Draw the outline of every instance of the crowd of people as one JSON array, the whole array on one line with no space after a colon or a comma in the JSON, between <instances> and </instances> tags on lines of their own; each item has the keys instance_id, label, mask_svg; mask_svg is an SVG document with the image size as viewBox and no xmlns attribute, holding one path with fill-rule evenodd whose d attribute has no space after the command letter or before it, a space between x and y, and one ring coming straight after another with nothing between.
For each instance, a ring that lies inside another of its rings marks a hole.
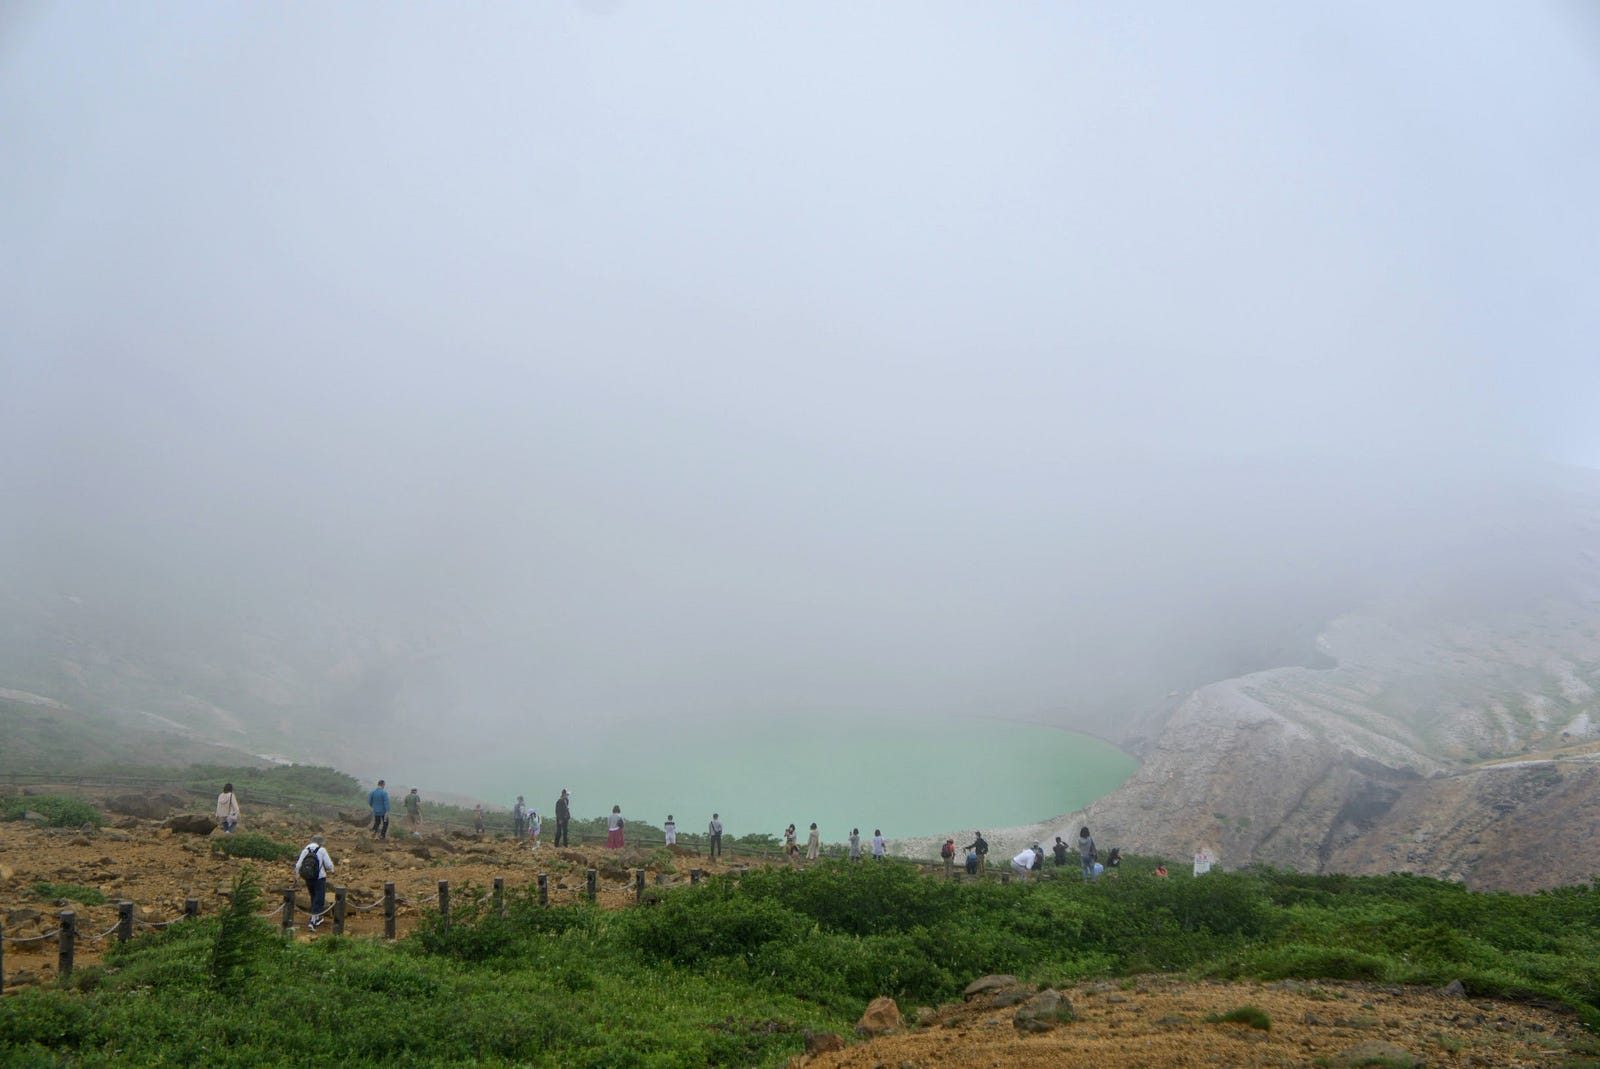
<instances>
[{"instance_id":1,"label":"crowd of people","mask_svg":"<svg viewBox=\"0 0 1600 1069\"><path fill-rule=\"evenodd\" d=\"M1112 847L1103 862L1089 827L1082 826L1074 845L1057 836L1051 849L1056 869L1068 867L1075 854L1082 880L1091 881L1120 866L1121 849ZM530 842L530 850L539 848L543 821L538 812L527 805L524 796L518 795L511 810L514 840ZM386 841L390 824L390 797L382 778L367 797L372 816L371 837ZM221 830L230 835L240 822L240 806L232 784L227 782L216 800L216 819ZM308 854L315 849L320 871L317 877L305 877L314 903L320 900L318 885L325 890L326 878L333 866L317 835L302 851L296 869L300 872ZM1038 840L1011 859L1011 872L1024 879L1042 872L1046 852ZM986 873L989 845L979 830L965 848L964 868L968 874L980 876ZM564 787L555 804L555 846L570 846L571 795ZM402 802L408 829L416 838L422 835L422 802L418 787L413 786ZM619 805L613 805L606 819L608 849L624 848L626 822ZM723 852L723 826L719 813L713 813L707 827L708 856L719 859ZM796 824L789 824L783 834L784 857L797 862L801 855ZM803 856L810 862L819 859L821 848L818 824L810 823ZM860 828L852 828L847 840L847 856L852 862L863 859ZM887 846L881 829L875 829L870 840L870 855L876 862L886 858ZM677 826L674 815L668 814L663 826L666 846L677 845ZM942 859L953 863L957 850L954 837L947 837L939 850ZM484 809L480 802L473 810L474 829L479 835L485 831ZM1157 877L1168 875L1163 862L1153 871Z\"/></svg>"}]
</instances>

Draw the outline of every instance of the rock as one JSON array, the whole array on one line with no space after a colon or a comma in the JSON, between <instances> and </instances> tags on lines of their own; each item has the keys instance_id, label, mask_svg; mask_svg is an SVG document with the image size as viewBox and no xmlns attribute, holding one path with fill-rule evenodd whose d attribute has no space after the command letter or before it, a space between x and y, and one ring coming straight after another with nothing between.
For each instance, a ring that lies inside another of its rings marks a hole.
<instances>
[{"instance_id":1,"label":"rock","mask_svg":"<svg viewBox=\"0 0 1600 1069\"><path fill-rule=\"evenodd\" d=\"M963 998L967 1000L995 991L1017 986L1018 982L1015 976L1004 974L992 974L973 981L963 990Z\"/></svg>"},{"instance_id":2,"label":"rock","mask_svg":"<svg viewBox=\"0 0 1600 1069\"><path fill-rule=\"evenodd\" d=\"M1033 993L1027 988L1019 986L1001 990L993 994L987 1001L988 1007L996 1009L1005 1008L1029 1001Z\"/></svg>"},{"instance_id":3,"label":"rock","mask_svg":"<svg viewBox=\"0 0 1600 1069\"><path fill-rule=\"evenodd\" d=\"M1329 1025L1328 1021L1314 1013L1310 1011L1306 1011L1303 1015L1302 1020L1302 1024L1312 1027L1319 1027Z\"/></svg>"},{"instance_id":4,"label":"rock","mask_svg":"<svg viewBox=\"0 0 1600 1069\"><path fill-rule=\"evenodd\" d=\"M1020 1032L1049 1032L1062 1024L1070 1022L1074 1016L1073 1008L1070 1002L1053 989L1048 989L1033 996L1017 1009L1013 1017L1013 1025Z\"/></svg>"},{"instance_id":5,"label":"rock","mask_svg":"<svg viewBox=\"0 0 1600 1069\"><path fill-rule=\"evenodd\" d=\"M1154 1021L1157 1026L1162 1027L1185 1025L1189 1023L1188 1018L1181 1015L1166 1015Z\"/></svg>"},{"instance_id":6,"label":"rock","mask_svg":"<svg viewBox=\"0 0 1600 1069\"><path fill-rule=\"evenodd\" d=\"M15 928L24 924L37 922L40 917L39 911L24 908L7 911L5 923L7 928Z\"/></svg>"},{"instance_id":7,"label":"rock","mask_svg":"<svg viewBox=\"0 0 1600 1069\"><path fill-rule=\"evenodd\" d=\"M177 795L164 792L159 794L124 794L105 800L104 807L114 813L137 818L159 820L163 819L188 803L185 799Z\"/></svg>"},{"instance_id":8,"label":"rock","mask_svg":"<svg viewBox=\"0 0 1600 1069\"><path fill-rule=\"evenodd\" d=\"M370 827L372 819L370 813L352 813L340 810L336 812L338 820L344 824L365 829Z\"/></svg>"},{"instance_id":9,"label":"rock","mask_svg":"<svg viewBox=\"0 0 1600 1069\"><path fill-rule=\"evenodd\" d=\"M209 835L217 826L215 819L208 815L182 814L170 817L163 823L163 828L176 833L198 835Z\"/></svg>"},{"instance_id":10,"label":"rock","mask_svg":"<svg viewBox=\"0 0 1600 1069\"><path fill-rule=\"evenodd\" d=\"M857 1033L864 1036L875 1036L886 1035L896 1031L901 1027L901 1017L897 1005L893 999L888 997L878 997L871 1002L856 1026Z\"/></svg>"},{"instance_id":11,"label":"rock","mask_svg":"<svg viewBox=\"0 0 1600 1069\"><path fill-rule=\"evenodd\" d=\"M1441 990L1441 994L1446 997L1464 999L1467 997L1467 992L1461 980L1457 979L1452 981Z\"/></svg>"},{"instance_id":12,"label":"rock","mask_svg":"<svg viewBox=\"0 0 1600 1069\"><path fill-rule=\"evenodd\" d=\"M1364 1042L1340 1052L1334 1059L1335 1065L1353 1067L1379 1065L1389 1069L1420 1069L1424 1064L1423 1060L1403 1047L1388 1041L1375 1040Z\"/></svg>"},{"instance_id":13,"label":"rock","mask_svg":"<svg viewBox=\"0 0 1600 1069\"><path fill-rule=\"evenodd\" d=\"M843 1038L835 1033L829 1032L817 1033L806 1031L804 1035L805 1052L808 1056L812 1056L827 1052L844 1050L845 1045Z\"/></svg>"},{"instance_id":14,"label":"rock","mask_svg":"<svg viewBox=\"0 0 1600 1069\"><path fill-rule=\"evenodd\" d=\"M409 848L409 853L414 857L424 860L431 860L433 855L428 846L424 845L416 845Z\"/></svg>"},{"instance_id":15,"label":"rock","mask_svg":"<svg viewBox=\"0 0 1600 1069\"><path fill-rule=\"evenodd\" d=\"M0 864L0 882L10 880L14 875L14 869L6 865Z\"/></svg>"},{"instance_id":16,"label":"rock","mask_svg":"<svg viewBox=\"0 0 1600 1069\"><path fill-rule=\"evenodd\" d=\"M1106 996L1105 1002L1113 1004L1124 1004L1130 1001L1125 995L1118 993L1113 993Z\"/></svg>"}]
</instances>

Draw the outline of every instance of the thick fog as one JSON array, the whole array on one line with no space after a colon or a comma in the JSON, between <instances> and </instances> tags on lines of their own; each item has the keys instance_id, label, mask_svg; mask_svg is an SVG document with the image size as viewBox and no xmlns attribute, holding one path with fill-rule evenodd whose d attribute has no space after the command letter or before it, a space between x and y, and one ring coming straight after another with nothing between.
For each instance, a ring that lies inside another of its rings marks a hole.
<instances>
[{"instance_id":1,"label":"thick fog","mask_svg":"<svg viewBox=\"0 0 1600 1069\"><path fill-rule=\"evenodd\" d=\"M1332 614L1387 597L1478 598L1543 589L1567 533L1541 510L1552 491L1537 464L1600 465L1600 18L1586 3L661 5L601 1L528 5L5 5L0 8L0 568L7 685L47 689L65 648L99 644L102 670L138 662L240 715L318 716L369 727L430 721L468 732L661 717L969 714L1051 720L1112 733L1175 687L1312 656L1314 633ZM53 685L83 700L82 674Z\"/></svg>"}]
</instances>

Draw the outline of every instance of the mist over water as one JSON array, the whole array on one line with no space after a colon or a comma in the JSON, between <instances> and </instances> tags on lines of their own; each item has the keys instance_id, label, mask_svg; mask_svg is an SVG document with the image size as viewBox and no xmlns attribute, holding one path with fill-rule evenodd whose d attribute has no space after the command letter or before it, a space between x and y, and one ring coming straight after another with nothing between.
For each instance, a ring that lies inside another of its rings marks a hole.
<instances>
[{"instance_id":1,"label":"mist over water","mask_svg":"<svg viewBox=\"0 0 1600 1069\"><path fill-rule=\"evenodd\" d=\"M887 837L927 836L1022 824L1081 807L1118 786L1133 771L1135 760L1101 740L1045 726L992 720L804 717L776 723L751 720L717 723L663 721L587 736L581 731L539 742L509 735L485 754L452 754L430 764L428 777L440 787L490 799L508 808L521 793L539 813L553 820L554 802L563 786L572 793L575 817L601 816L620 804L625 817L660 826L671 813L683 832L703 832L713 811L720 814L729 835L763 833L780 836L789 822L804 830L814 821L824 842L842 842L854 826L867 838L879 827Z\"/></svg>"}]
</instances>

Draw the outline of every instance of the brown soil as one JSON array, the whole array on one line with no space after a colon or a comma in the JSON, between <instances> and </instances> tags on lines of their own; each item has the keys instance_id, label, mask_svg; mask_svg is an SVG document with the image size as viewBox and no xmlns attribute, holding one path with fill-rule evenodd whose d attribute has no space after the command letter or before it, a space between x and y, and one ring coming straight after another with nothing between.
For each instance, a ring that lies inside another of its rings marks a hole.
<instances>
[{"instance_id":1,"label":"brown soil","mask_svg":"<svg viewBox=\"0 0 1600 1069\"><path fill-rule=\"evenodd\" d=\"M1551 1066L1564 1064L1562 1052L1588 1049L1592 1038L1570 1013L1526 1004L1448 997L1436 991L1333 983L1220 983L1149 975L1117 984L1086 984L1064 990L1077 1019L1044 1034L1020 1034L1012 1024L1015 1010L976 1003L931 1009L901 1008L920 1023L895 1034L851 1043L846 1049L795 1059L807 1069L985 1069L993 1067L1278 1066L1341 1065L1340 1054L1367 1042L1389 1042L1434 1066ZM0 920L4 920L4 990L56 979L58 941L9 942L55 930L61 909L73 909L81 934L74 960L79 967L95 963L114 939L118 900L133 901L142 921L155 924L181 917L185 899L197 898L202 915L223 910L234 874L246 864L254 865L266 890L262 911L277 907L293 878L290 863L245 862L213 853L211 837L175 833L155 820L124 818L97 832L38 828L22 822L0 823ZM646 868L646 890L687 883L691 866L719 872L728 866L685 854L658 868L655 852L631 847L620 852L592 846L557 851L546 840L537 851L503 838L450 834L413 837L397 823L386 842L374 841L363 827L280 811L246 811L243 828L300 845L320 831L338 869L330 885L348 887L347 935L381 937L383 884L392 880L401 904L396 925L404 935L447 879L458 902L468 883L487 888L501 876L510 895L532 889L539 873L548 873L551 902L578 901L585 893L585 869L597 868L599 902L620 909L635 902L634 869ZM109 901L99 907L42 898L30 888L41 881L97 888ZM1270 1031L1204 1020L1247 1004L1269 1014ZM302 886L297 893L295 939L330 938L331 923L313 935L305 926L309 902Z\"/></svg>"}]
</instances>

